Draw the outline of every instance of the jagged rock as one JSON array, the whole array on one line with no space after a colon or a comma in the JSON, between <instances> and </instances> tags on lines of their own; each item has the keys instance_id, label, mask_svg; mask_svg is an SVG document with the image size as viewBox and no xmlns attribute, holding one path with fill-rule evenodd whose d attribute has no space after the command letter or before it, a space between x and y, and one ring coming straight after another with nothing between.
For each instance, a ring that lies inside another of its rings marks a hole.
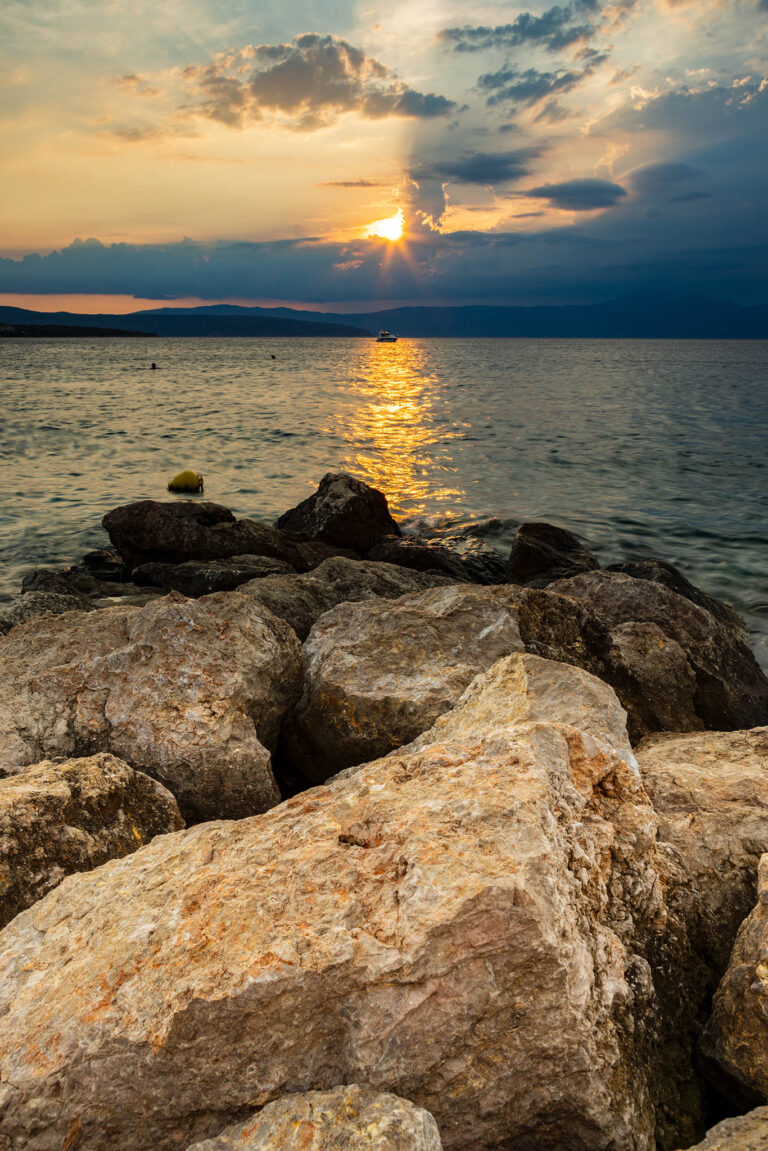
<instances>
[{"instance_id":1,"label":"jagged rock","mask_svg":"<svg viewBox=\"0 0 768 1151\"><path fill-rule=\"evenodd\" d=\"M161 784L110 755L100 754L88 758L72 759L62 763L42 762L0 781L0 927L45 895L68 874L91 870L107 861L133 852L159 834L178 830L184 826L175 799Z\"/></svg>"},{"instance_id":2,"label":"jagged rock","mask_svg":"<svg viewBox=\"0 0 768 1151\"><path fill-rule=\"evenodd\" d=\"M190 601L173 592L143 608L119 605L97 612L38 618L12 630L0 643L0 774L15 772L44 758L111 752L163 782L175 796L186 819L234 817L263 810L279 800L271 770L269 750L274 747L282 717L301 691L301 650L293 631L250 597L233 591Z\"/></svg>"},{"instance_id":3,"label":"jagged rock","mask_svg":"<svg viewBox=\"0 0 768 1151\"><path fill-rule=\"evenodd\" d=\"M22 582L22 592L25 596L34 592L66 595L78 601L78 606L88 609L108 605L116 600L127 603L137 602L143 605L156 595L130 581L105 580L94 575L87 567L76 565L66 569L54 569L36 568L26 575Z\"/></svg>"},{"instance_id":4,"label":"jagged rock","mask_svg":"<svg viewBox=\"0 0 768 1151\"><path fill-rule=\"evenodd\" d=\"M501 656L521 650L581 666L611 683L628 713L630 736L635 741L657 730L700 730L706 725L733 728L768 718L768 682L749 651L705 611L657 584L602 572L551 585L547 590L459 585L409 595L391 603L370 603L334 608L316 622L305 644L306 675L303 696L285 726L280 749L293 768L316 780L396 748L430 727L440 713L452 707L471 679ZM596 594L580 600L569 594L580 580L601 579L619 598L619 609L603 614L603 599ZM622 610L631 622L621 622ZM745 686L746 700L738 693Z\"/></svg>"},{"instance_id":5,"label":"jagged rock","mask_svg":"<svg viewBox=\"0 0 768 1151\"><path fill-rule=\"evenodd\" d=\"M768 1151L768 1107L759 1107L748 1114L724 1120L711 1129L703 1141L690 1148L690 1151Z\"/></svg>"},{"instance_id":6,"label":"jagged rock","mask_svg":"<svg viewBox=\"0 0 768 1151\"><path fill-rule=\"evenodd\" d=\"M704 1072L716 1088L741 1108L768 1102L768 855L762 855L758 871L758 903L744 921L737 935L726 972L715 994L711 1016L705 1028L700 1047L700 1055Z\"/></svg>"},{"instance_id":7,"label":"jagged rock","mask_svg":"<svg viewBox=\"0 0 768 1151\"><path fill-rule=\"evenodd\" d=\"M5 634L20 624L44 614L60 615L67 612L88 610L88 605L81 599L72 595L49 591L36 591L19 596L8 604L0 607L0 636Z\"/></svg>"},{"instance_id":8,"label":"jagged rock","mask_svg":"<svg viewBox=\"0 0 768 1151\"><path fill-rule=\"evenodd\" d=\"M340 556L325 561L309 573L292 576L265 577L242 585L240 591L251 595L295 630L300 639L305 640L315 621L337 604L371 599L377 597L392 599L418 590L446 584L448 579L438 574L415 572L401 569L391 564L366 561L353 561Z\"/></svg>"},{"instance_id":9,"label":"jagged rock","mask_svg":"<svg viewBox=\"0 0 768 1151\"><path fill-rule=\"evenodd\" d=\"M643 559L606 565L605 571L622 573L633 578L658 582L680 595L708 611L723 623L737 632L742 633L744 639L748 639L748 629L744 620L731 605L704 592L693 584L673 565L663 560L652 558Z\"/></svg>"},{"instance_id":10,"label":"jagged rock","mask_svg":"<svg viewBox=\"0 0 768 1151\"><path fill-rule=\"evenodd\" d=\"M584 546L574 534L566 530L544 522L528 522L520 525L514 537L507 565L507 578L517 583L526 584L535 582L536 586L543 586L555 580L599 568L599 562Z\"/></svg>"},{"instance_id":11,"label":"jagged rock","mask_svg":"<svg viewBox=\"0 0 768 1151\"><path fill-rule=\"evenodd\" d=\"M657 981L658 1014L669 1032L666 1048L668 1072L687 1085L686 1094L691 1098L702 1094L702 1080L694 1073L695 1051L714 991L725 970L738 928L755 901L757 865L761 854L768 849L768 728L745 731L650 736L636 751L641 774L659 820L659 866L668 909L668 925L656 952L647 956L661 976ZM656 1132L660 1147L677 1146L678 1140L660 1138L661 1119ZM694 1125L689 1132L689 1141L701 1135Z\"/></svg>"},{"instance_id":12,"label":"jagged rock","mask_svg":"<svg viewBox=\"0 0 768 1151\"><path fill-rule=\"evenodd\" d=\"M701 997L711 995L725 969L739 926L756 901L759 856L768 851L768 727L741 731L650 736L636 753L643 780L659 819L659 838L669 847L675 885L668 898L683 919L696 956L708 965Z\"/></svg>"},{"instance_id":13,"label":"jagged rock","mask_svg":"<svg viewBox=\"0 0 768 1151\"><path fill-rule=\"evenodd\" d=\"M495 549L478 539L454 537L436 539L416 536L384 536L366 554L367 559L386 562L421 571L437 571L451 577L454 581L476 583L486 585L503 584L508 582L505 560Z\"/></svg>"},{"instance_id":14,"label":"jagged rock","mask_svg":"<svg viewBox=\"0 0 768 1151\"><path fill-rule=\"evenodd\" d=\"M80 601L80 605L84 607L86 598L68 577L69 573L67 569L34 568L23 577L21 588L22 594L28 594L34 592L61 595Z\"/></svg>"},{"instance_id":15,"label":"jagged rock","mask_svg":"<svg viewBox=\"0 0 768 1151\"><path fill-rule=\"evenodd\" d=\"M148 563L133 569L132 577L135 584L154 586L178 591L185 595L196 598L213 592L233 590L250 580L271 576L294 573L296 569L284 561L264 556L235 556L230 559L205 561L188 561L182 564Z\"/></svg>"},{"instance_id":16,"label":"jagged rock","mask_svg":"<svg viewBox=\"0 0 768 1151\"><path fill-rule=\"evenodd\" d=\"M591 731L556 723L515 721L539 709L512 704L522 685L535 694L541 661L513 656L478 682L441 726L436 742L377 761L350 777L302 794L255 819L204 825L156 840L137 854L70 879L10 924L0 937L0 1147L57 1151L76 1132L78 1151L166 1151L212 1135L284 1094L351 1081L402 1096L433 1113L448 1151L473 1151L500 1146L589 1151L651 1151L655 1082L666 1082L646 1043L654 989L643 949L664 922L664 907L655 867L655 820L623 733L608 717L619 714L609 687L566 665L540 672L549 692L588 723L597 702L596 728L623 749L623 758Z\"/></svg>"},{"instance_id":17,"label":"jagged rock","mask_svg":"<svg viewBox=\"0 0 768 1151\"><path fill-rule=\"evenodd\" d=\"M620 573L597 571L550 583L548 591L586 600L611 628L617 689L622 676L632 677L639 689L637 709L644 735L655 730L685 731L698 729L733 730L768 724L768 682L739 629L727 626L709 612L657 582L634 578Z\"/></svg>"},{"instance_id":18,"label":"jagged rock","mask_svg":"<svg viewBox=\"0 0 768 1151\"><path fill-rule=\"evenodd\" d=\"M382 492L346 473L327 473L320 482L316 492L282 515L275 524L278 528L304 539L317 540L361 551L368 549L384 535L400 535L400 528L389 513L386 497Z\"/></svg>"},{"instance_id":19,"label":"jagged rock","mask_svg":"<svg viewBox=\"0 0 768 1151\"><path fill-rule=\"evenodd\" d=\"M84 554L78 564L74 565L72 570L81 570L102 581L119 582L124 578L125 572L123 559L114 549L98 549Z\"/></svg>"},{"instance_id":20,"label":"jagged rock","mask_svg":"<svg viewBox=\"0 0 768 1151\"><path fill-rule=\"evenodd\" d=\"M308 570L340 551L320 541L303 542L276 528L247 519L236 519L228 508L205 501L176 501L169 503L146 500L116 508L104 516L102 523L117 550L131 568L151 562L178 564L191 560L214 560L246 555L265 556L284 561L299 570Z\"/></svg>"},{"instance_id":21,"label":"jagged rock","mask_svg":"<svg viewBox=\"0 0 768 1151\"><path fill-rule=\"evenodd\" d=\"M350 1085L323 1092L317 1091L288 1095L268 1105L255 1116L212 1139L194 1145L187 1151L441 1151L442 1145L435 1119L422 1108L391 1094L379 1093L357 1085Z\"/></svg>"}]
</instances>

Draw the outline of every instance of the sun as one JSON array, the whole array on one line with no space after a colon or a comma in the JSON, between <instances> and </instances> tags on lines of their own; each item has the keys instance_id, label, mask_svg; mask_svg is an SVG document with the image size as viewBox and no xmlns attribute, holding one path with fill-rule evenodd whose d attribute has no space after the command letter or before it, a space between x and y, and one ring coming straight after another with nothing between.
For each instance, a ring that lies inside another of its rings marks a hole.
<instances>
[{"instance_id":1,"label":"sun","mask_svg":"<svg viewBox=\"0 0 768 1151\"><path fill-rule=\"evenodd\" d=\"M404 231L404 216L402 211L399 207L394 216L378 220L369 225L366 232L366 238L376 237L395 242L401 239Z\"/></svg>"}]
</instances>

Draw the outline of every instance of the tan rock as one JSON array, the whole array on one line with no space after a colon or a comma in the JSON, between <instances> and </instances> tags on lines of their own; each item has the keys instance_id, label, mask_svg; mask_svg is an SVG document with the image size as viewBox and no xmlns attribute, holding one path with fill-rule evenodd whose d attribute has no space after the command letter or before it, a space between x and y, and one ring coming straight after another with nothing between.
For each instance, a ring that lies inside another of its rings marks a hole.
<instances>
[{"instance_id":1,"label":"tan rock","mask_svg":"<svg viewBox=\"0 0 768 1151\"><path fill-rule=\"evenodd\" d=\"M0 640L0 773L10 774L45 758L111 752L163 782L175 796L186 819L240 816L263 810L280 800L271 771L269 749L274 746L282 718L301 690L301 652L294 632L251 598L233 591L189 601L174 592L143 608L118 606L87 614L73 613L29 621Z\"/></svg>"},{"instance_id":2,"label":"tan rock","mask_svg":"<svg viewBox=\"0 0 768 1151\"><path fill-rule=\"evenodd\" d=\"M690 1148L690 1151L768 1151L768 1107L760 1107L745 1115L727 1119L713 1127L702 1142Z\"/></svg>"},{"instance_id":3,"label":"tan rock","mask_svg":"<svg viewBox=\"0 0 768 1151\"><path fill-rule=\"evenodd\" d=\"M46 761L0 781L0 928L52 889L69 873L92 870L106 861L129 854L150 841L156 835L178 830L184 826L174 798L161 784L109 754L57 763Z\"/></svg>"},{"instance_id":4,"label":"tan rock","mask_svg":"<svg viewBox=\"0 0 768 1151\"><path fill-rule=\"evenodd\" d=\"M188 1151L441 1151L442 1145L434 1118L426 1111L394 1095L374 1092L356 1085L338 1087L330 1091L288 1095L268 1105L254 1117L224 1132L215 1138L194 1145Z\"/></svg>"},{"instance_id":5,"label":"tan rock","mask_svg":"<svg viewBox=\"0 0 768 1151\"><path fill-rule=\"evenodd\" d=\"M768 855L762 855L758 875L758 902L741 926L734 945L727 970L714 997L712 1013L703 1034L700 1053L706 1074L717 1088L739 1106L751 1106L768 1102Z\"/></svg>"},{"instance_id":6,"label":"tan rock","mask_svg":"<svg viewBox=\"0 0 768 1151\"><path fill-rule=\"evenodd\" d=\"M391 599L423 589L445 585L450 582L445 576L435 573L408 570L386 562L356 561L343 557L335 557L325 561L309 573L292 576L281 575L255 579L240 586L240 591L251 595L295 630L300 639L304 640L315 622L326 612L340 603L367 600L377 597Z\"/></svg>"},{"instance_id":7,"label":"tan rock","mask_svg":"<svg viewBox=\"0 0 768 1151\"><path fill-rule=\"evenodd\" d=\"M304 793L257 818L205 825L158 839L134 855L68 880L0 934L0 1149L57 1151L76 1129L79 1151L166 1151L209 1136L287 1093L354 1082L404 1097L434 1114L445 1148L473 1151L496 1146L650 1151L654 1144L653 1082L661 1077L648 1043L654 985L642 951L664 924L664 908L654 864L656 823L636 769L613 751L624 739L611 690L573 667L559 666L561 699L585 693L571 708L605 737L563 723L519 722L514 701L520 682L536 683L540 661L516 655L477 685L435 736L330 784Z\"/></svg>"}]
</instances>

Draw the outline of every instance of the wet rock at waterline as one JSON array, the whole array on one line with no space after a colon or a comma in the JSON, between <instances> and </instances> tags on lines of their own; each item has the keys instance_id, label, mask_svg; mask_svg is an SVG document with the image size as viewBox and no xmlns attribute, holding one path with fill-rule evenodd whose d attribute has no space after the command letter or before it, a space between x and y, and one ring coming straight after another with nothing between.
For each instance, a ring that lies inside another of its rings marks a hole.
<instances>
[{"instance_id":1,"label":"wet rock at waterline","mask_svg":"<svg viewBox=\"0 0 768 1151\"><path fill-rule=\"evenodd\" d=\"M98 612L39 618L14 629L0 641L0 773L13 773L44 758L111 752L163 782L173 792L186 819L232 818L264 810L279 800L269 761L283 716L300 693L302 669L300 645L292 630L249 597L233 591L190 601L173 592L143 608L116 606Z\"/></svg>"},{"instance_id":2,"label":"wet rock at waterline","mask_svg":"<svg viewBox=\"0 0 768 1151\"><path fill-rule=\"evenodd\" d=\"M768 681L747 644L743 627L729 626L700 606L659 583L608 571L595 571L550 584L548 591L585 600L610 627L617 678L613 680L621 696L620 678L633 679L639 690L637 710L646 733L656 730L686 731L698 729L733 730L768 724Z\"/></svg>"},{"instance_id":3,"label":"wet rock at waterline","mask_svg":"<svg viewBox=\"0 0 768 1151\"><path fill-rule=\"evenodd\" d=\"M659 583L708 611L727 626L737 632L743 633L744 638L748 638L748 631L745 621L731 605L708 594L695 586L674 565L653 557L639 560L628 561L607 565L605 571L623 573L636 579L647 580Z\"/></svg>"},{"instance_id":4,"label":"wet rock at waterline","mask_svg":"<svg viewBox=\"0 0 768 1151\"><path fill-rule=\"evenodd\" d=\"M327 560L308 573L261 578L242 585L240 591L252 596L295 630L300 639L304 640L315 622L326 612L340 603L353 602L375 598L393 599L415 591L447 584L449 580L439 574L410 571L391 564L368 561L354 561L341 556Z\"/></svg>"},{"instance_id":5,"label":"wet rock at waterline","mask_svg":"<svg viewBox=\"0 0 768 1151\"><path fill-rule=\"evenodd\" d=\"M433 571L449 576L454 582L467 582L489 585L508 583L505 559L491 546L478 539L453 537L435 539L416 536L386 536L377 542L365 555L369 560L382 561L420 571Z\"/></svg>"},{"instance_id":6,"label":"wet rock at waterline","mask_svg":"<svg viewBox=\"0 0 768 1151\"><path fill-rule=\"evenodd\" d=\"M34 591L20 596L5 605L0 606L0 635L4 635L12 629L29 620L44 615L60 615L67 612L88 610L88 605L79 597L58 592L44 591Z\"/></svg>"},{"instance_id":7,"label":"wet rock at waterline","mask_svg":"<svg viewBox=\"0 0 768 1151\"><path fill-rule=\"evenodd\" d=\"M287 1095L263 1108L257 1115L209 1140L195 1144L187 1151L441 1151L442 1145L435 1119L422 1108L391 1094L379 1093L354 1084L329 1090Z\"/></svg>"},{"instance_id":8,"label":"wet rock at waterline","mask_svg":"<svg viewBox=\"0 0 768 1151\"><path fill-rule=\"evenodd\" d=\"M329 543L363 552L384 535L400 536L400 528L390 514L386 497L381 491L346 473L327 473L320 482L316 492L282 515L276 522L276 527L306 540L322 540Z\"/></svg>"},{"instance_id":9,"label":"wet rock at waterline","mask_svg":"<svg viewBox=\"0 0 768 1151\"><path fill-rule=\"evenodd\" d=\"M14 920L0 936L0 1015L3 1019L0 1147L22 1151L33 1134L40 1151L59 1150L77 1122L78 1151L166 1151L211 1136L286 1093L353 1082L400 1095L435 1115L445 1149L470 1151L496 1146L569 1147L586 1151L651 1151L655 1083L670 1091L649 1044L654 984L643 951L665 920L655 861L656 820L635 768L611 748L627 744L610 688L563 664L548 672L560 678L557 698L573 700L571 713L612 740L564 723L518 722L519 709L509 710L522 661L513 659L472 691L463 725L461 704L436 740L370 764L353 776L299 795L257 818L199 826L155 841L135 855L73 878ZM66 981L50 977L66 966Z\"/></svg>"},{"instance_id":10,"label":"wet rock at waterline","mask_svg":"<svg viewBox=\"0 0 768 1151\"><path fill-rule=\"evenodd\" d=\"M507 565L507 578L516 583L543 586L557 579L599 568L599 562L584 546L574 534L566 530L544 522L530 522L521 524L514 537Z\"/></svg>"},{"instance_id":11,"label":"wet rock at waterline","mask_svg":"<svg viewBox=\"0 0 768 1151\"><path fill-rule=\"evenodd\" d=\"M730 958L727 970L714 997L711 1017L706 1026L700 1047L700 1056L705 1073L716 1088L740 1108L768 1102L768 854L762 856L759 867L757 904L740 927Z\"/></svg>"},{"instance_id":12,"label":"wet rock at waterline","mask_svg":"<svg viewBox=\"0 0 768 1151\"><path fill-rule=\"evenodd\" d=\"M112 858L121 857L133 852L159 834L178 830L184 826L174 797L156 781L109 754L101 754L56 764L48 761L31 766L16 775L0 779L0 927L41 898L71 873L89 871Z\"/></svg>"},{"instance_id":13,"label":"wet rock at waterline","mask_svg":"<svg viewBox=\"0 0 768 1151\"><path fill-rule=\"evenodd\" d=\"M191 560L182 564L148 563L133 569L132 578L135 584L153 586L178 591L185 595L196 598L213 592L234 590L250 580L270 576L294 573L296 569L284 561L266 556L256 556L244 555L222 560L199 561Z\"/></svg>"},{"instance_id":14,"label":"wet rock at waterline","mask_svg":"<svg viewBox=\"0 0 768 1151\"><path fill-rule=\"evenodd\" d=\"M301 541L274 527L246 519L237 519L228 508L205 501L186 501L162 502L144 500L117 508L106 514L102 523L116 549L131 568L151 562L178 564L191 560L215 560L246 555L265 556L284 561L299 570L309 570L331 556L339 553L339 549L321 541Z\"/></svg>"}]
</instances>

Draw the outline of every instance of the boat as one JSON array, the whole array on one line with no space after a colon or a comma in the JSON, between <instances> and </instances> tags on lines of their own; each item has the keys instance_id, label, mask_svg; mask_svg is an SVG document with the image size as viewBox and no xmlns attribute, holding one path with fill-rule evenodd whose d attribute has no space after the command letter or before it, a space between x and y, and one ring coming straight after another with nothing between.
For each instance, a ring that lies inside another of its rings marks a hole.
<instances>
[{"instance_id":1,"label":"boat","mask_svg":"<svg viewBox=\"0 0 768 1151\"><path fill-rule=\"evenodd\" d=\"M382 329L376 338L377 342L397 342L398 336Z\"/></svg>"}]
</instances>

